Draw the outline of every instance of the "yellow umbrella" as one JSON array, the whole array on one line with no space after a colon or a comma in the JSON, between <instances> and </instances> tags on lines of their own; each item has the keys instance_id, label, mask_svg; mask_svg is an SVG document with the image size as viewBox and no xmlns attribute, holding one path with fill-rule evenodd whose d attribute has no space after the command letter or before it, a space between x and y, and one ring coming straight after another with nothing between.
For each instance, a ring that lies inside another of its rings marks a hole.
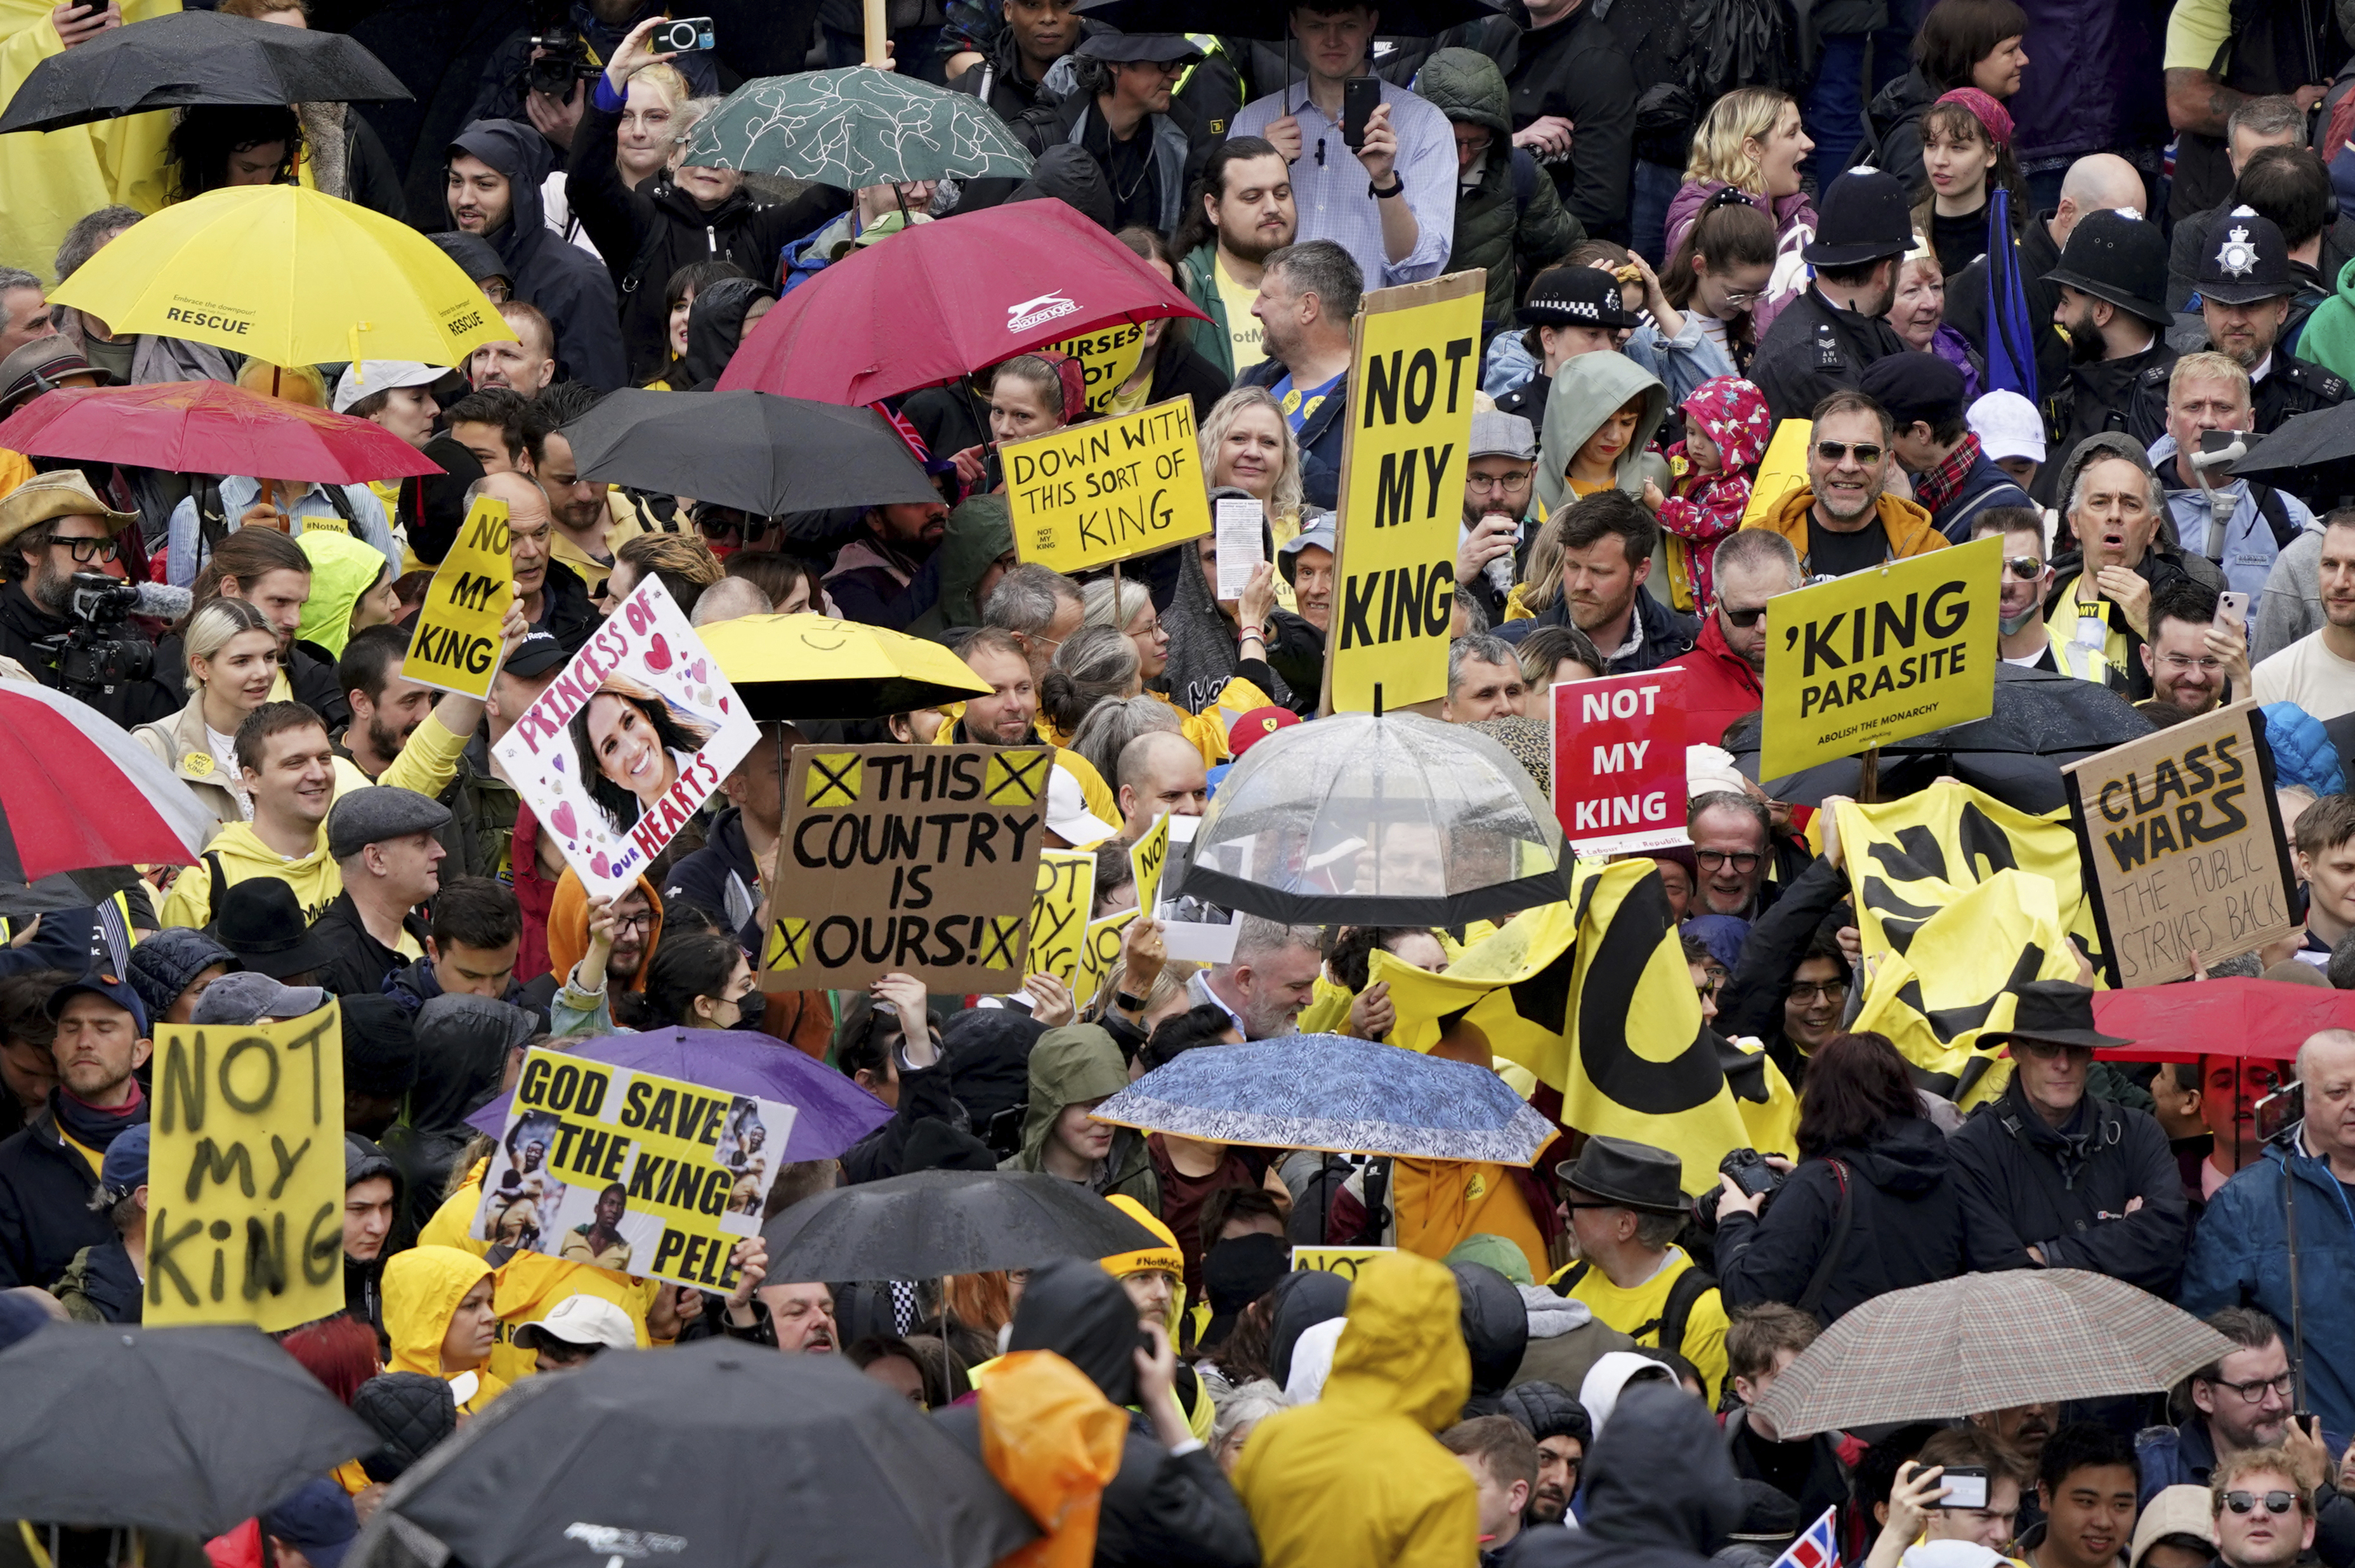
<instances>
[{"instance_id":1,"label":"yellow umbrella","mask_svg":"<svg viewBox=\"0 0 2355 1568\"><path fill-rule=\"evenodd\" d=\"M273 185L217 189L145 218L101 251L50 297L100 317L115 332L156 334L203 342L284 367L368 358L458 366L480 345L516 336L474 283L440 249L412 228L358 206L297 186Z\"/></svg>"},{"instance_id":2,"label":"yellow umbrella","mask_svg":"<svg viewBox=\"0 0 2355 1568\"><path fill-rule=\"evenodd\" d=\"M885 629L815 614L746 616L711 624L698 634L754 719L807 720L872 719L955 701L991 691L955 655L939 644Z\"/></svg>"}]
</instances>

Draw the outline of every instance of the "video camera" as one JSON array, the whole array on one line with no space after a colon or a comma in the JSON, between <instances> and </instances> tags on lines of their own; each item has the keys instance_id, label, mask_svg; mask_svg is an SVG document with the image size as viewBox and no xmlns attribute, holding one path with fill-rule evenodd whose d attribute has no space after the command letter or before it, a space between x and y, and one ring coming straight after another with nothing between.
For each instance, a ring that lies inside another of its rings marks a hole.
<instances>
[{"instance_id":1,"label":"video camera","mask_svg":"<svg viewBox=\"0 0 2355 1568\"><path fill-rule=\"evenodd\" d=\"M140 588L101 572L77 572L70 580L69 628L58 642L57 665L59 690L85 700L91 695L146 680L154 674L155 652L152 644L127 630L129 618L140 609L143 601Z\"/></svg>"},{"instance_id":2,"label":"video camera","mask_svg":"<svg viewBox=\"0 0 2355 1568\"><path fill-rule=\"evenodd\" d=\"M592 59L589 44L577 28L561 23L529 39L532 55L527 59L521 82L527 91L538 91L559 101L569 101L577 83L601 76L603 67Z\"/></svg>"}]
</instances>

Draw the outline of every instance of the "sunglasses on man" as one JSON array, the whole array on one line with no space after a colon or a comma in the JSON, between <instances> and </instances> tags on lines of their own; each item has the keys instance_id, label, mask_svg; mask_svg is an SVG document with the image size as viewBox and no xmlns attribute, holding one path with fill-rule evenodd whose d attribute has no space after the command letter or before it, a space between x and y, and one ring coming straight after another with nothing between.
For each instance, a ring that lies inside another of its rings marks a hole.
<instances>
[{"instance_id":1,"label":"sunglasses on man","mask_svg":"<svg viewBox=\"0 0 2355 1568\"><path fill-rule=\"evenodd\" d=\"M2232 1512L2241 1515L2251 1514L2261 1500L2268 1514L2282 1515L2289 1513L2298 1503L2297 1494L2283 1490L2273 1490L2261 1494L2242 1490L2233 1490L2224 1493L2223 1502Z\"/></svg>"},{"instance_id":2,"label":"sunglasses on man","mask_svg":"<svg viewBox=\"0 0 2355 1568\"><path fill-rule=\"evenodd\" d=\"M1877 443L1847 443L1827 440L1815 443L1815 449L1818 456L1828 464L1838 464L1852 453L1858 464L1869 466L1879 462L1887 449Z\"/></svg>"}]
</instances>

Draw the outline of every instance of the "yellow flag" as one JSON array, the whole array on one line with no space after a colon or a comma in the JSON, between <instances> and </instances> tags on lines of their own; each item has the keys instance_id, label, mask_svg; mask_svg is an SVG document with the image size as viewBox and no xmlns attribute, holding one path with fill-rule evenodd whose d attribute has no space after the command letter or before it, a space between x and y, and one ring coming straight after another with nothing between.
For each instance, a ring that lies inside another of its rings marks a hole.
<instances>
[{"instance_id":1,"label":"yellow flag","mask_svg":"<svg viewBox=\"0 0 2355 1568\"><path fill-rule=\"evenodd\" d=\"M1806 450L1811 438L1811 421L1791 418L1779 421L1753 479L1752 496L1742 520L1742 527L1762 527L1779 511L1784 501L1795 491L1807 487Z\"/></svg>"}]
</instances>

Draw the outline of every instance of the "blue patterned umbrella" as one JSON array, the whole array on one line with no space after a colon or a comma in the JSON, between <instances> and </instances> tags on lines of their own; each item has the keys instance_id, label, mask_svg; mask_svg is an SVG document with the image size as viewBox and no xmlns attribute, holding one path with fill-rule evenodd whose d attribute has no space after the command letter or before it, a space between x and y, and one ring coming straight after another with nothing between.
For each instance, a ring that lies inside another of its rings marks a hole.
<instances>
[{"instance_id":1,"label":"blue patterned umbrella","mask_svg":"<svg viewBox=\"0 0 2355 1568\"><path fill-rule=\"evenodd\" d=\"M1530 1166L1558 1130L1489 1070L1377 1042L1330 1034L1305 1034L1244 1045L1200 1047L1146 1074L1095 1109L1097 1120L1194 1138L1242 1145Z\"/></svg>"}]
</instances>

